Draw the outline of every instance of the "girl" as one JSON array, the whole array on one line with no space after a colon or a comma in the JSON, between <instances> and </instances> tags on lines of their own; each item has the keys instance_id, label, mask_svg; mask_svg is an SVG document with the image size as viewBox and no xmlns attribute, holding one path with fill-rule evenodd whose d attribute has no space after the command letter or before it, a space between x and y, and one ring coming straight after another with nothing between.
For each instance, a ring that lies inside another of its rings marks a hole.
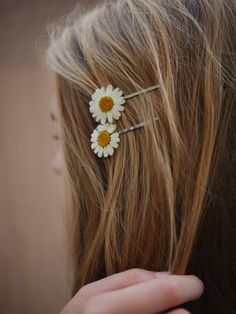
<instances>
[{"instance_id":1,"label":"girl","mask_svg":"<svg viewBox=\"0 0 236 314\"><path fill-rule=\"evenodd\" d=\"M47 53L48 62L55 72L60 126L60 135L64 159L64 175L66 182L68 206L68 235L73 274L72 299L61 313L67 314L86 313L187 313L187 309L193 313L223 314L236 313L235 285L236 273L236 211L236 154L236 116L235 112L236 96L236 0L114 0L101 3L86 11L82 11L80 6L50 31L50 43ZM205 287L203 296L203 284L197 277L201 278ZM161 271L169 271L163 274L154 274Z\"/></svg>"}]
</instances>

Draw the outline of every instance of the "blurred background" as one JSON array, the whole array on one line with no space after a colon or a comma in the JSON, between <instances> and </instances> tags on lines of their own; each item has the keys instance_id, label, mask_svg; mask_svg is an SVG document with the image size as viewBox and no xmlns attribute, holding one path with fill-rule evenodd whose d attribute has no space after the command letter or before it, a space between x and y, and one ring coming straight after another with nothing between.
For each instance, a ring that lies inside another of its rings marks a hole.
<instances>
[{"instance_id":1,"label":"blurred background","mask_svg":"<svg viewBox=\"0 0 236 314\"><path fill-rule=\"evenodd\" d=\"M22 313L26 314L49 313L58 313L68 300L69 296L69 285L67 265L65 235L63 220L63 189L62 178L54 174L52 170L52 162L57 149L56 143L52 138L53 126L50 117L50 108L53 86L52 75L45 64L43 58L44 49L47 44L47 36L46 25L57 18L70 12L78 1L70 0L65 1L61 0L1 0L0 5L0 133L0 278L0 313L7 314ZM88 0L86 5L92 5L93 1Z\"/></svg>"}]
</instances>

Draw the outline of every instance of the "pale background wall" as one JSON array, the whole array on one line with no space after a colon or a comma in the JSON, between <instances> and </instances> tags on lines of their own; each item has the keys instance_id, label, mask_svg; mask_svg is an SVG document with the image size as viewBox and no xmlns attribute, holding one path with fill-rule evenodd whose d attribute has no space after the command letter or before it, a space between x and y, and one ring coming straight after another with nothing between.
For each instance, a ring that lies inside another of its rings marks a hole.
<instances>
[{"instance_id":1,"label":"pale background wall","mask_svg":"<svg viewBox=\"0 0 236 314\"><path fill-rule=\"evenodd\" d=\"M51 138L52 126L49 116L50 100L52 84L44 64L40 61L41 43L46 38L45 25L55 17L64 15L74 7L76 0L33 0L2 0L0 4L0 246L0 313L9 314L22 313L26 314L49 313L58 313L68 298L68 278L66 268L66 256L62 215L63 203L63 186L60 178L55 176L51 169L51 162L56 149L55 144Z\"/></svg>"}]
</instances>

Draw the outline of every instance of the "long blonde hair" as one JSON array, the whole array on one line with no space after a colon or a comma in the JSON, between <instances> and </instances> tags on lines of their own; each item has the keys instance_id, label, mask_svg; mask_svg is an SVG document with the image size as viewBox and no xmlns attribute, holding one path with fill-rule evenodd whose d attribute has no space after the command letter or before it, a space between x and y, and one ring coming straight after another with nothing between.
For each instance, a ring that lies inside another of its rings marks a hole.
<instances>
[{"instance_id":1,"label":"long blonde hair","mask_svg":"<svg viewBox=\"0 0 236 314\"><path fill-rule=\"evenodd\" d=\"M236 63L236 2L232 0L119 0L106 1L84 11L80 5L65 19L58 22L50 31L50 42L46 58L56 74L62 141L65 163L65 176L68 195L68 210L69 220L68 231L73 270L72 296L85 284L130 268L141 268L158 271L169 270L175 274L195 273L206 283L204 310L209 306L207 313L222 313L232 313L236 313L236 307L233 303L231 277L235 279L235 250L232 243L236 238L235 221L236 153L235 111L236 97L235 85ZM119 147L110 158L99 159L90 148L90 136L97 124L90 114L88 104L95 89L109 84L119 87L126 95L158 83L161 88L128 100L121 118L117 123L119 130L144 121L149 123L144 128L122 135ZM227 265L230 272L223 269Z\"/></svg>"}]
</instances>

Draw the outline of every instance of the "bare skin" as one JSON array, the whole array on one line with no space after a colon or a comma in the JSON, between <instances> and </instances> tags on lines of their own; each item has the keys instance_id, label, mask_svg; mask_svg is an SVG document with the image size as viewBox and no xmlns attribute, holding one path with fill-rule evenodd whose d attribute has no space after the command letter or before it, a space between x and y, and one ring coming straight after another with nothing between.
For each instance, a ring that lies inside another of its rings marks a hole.
<instances>
[{"instance_id":1,"label":"bare skin","mask_svg":"<svg viewBox=\"0 0 236 314\"><path fill-rule=\"evenodd\" d=\"M204 288L202 281L193 275L172 275L169 273L157 273L136 268L109 276L105 278L86 285L80 289L77 293L69 302L60 313L61 314L132 314L152 314L164 312L170 314L185 314L189 312L181 307L181 304L197 299L202 295ZM180 308L172 310L170 309L179 305Z\"/></svg>"}]
</instances>

